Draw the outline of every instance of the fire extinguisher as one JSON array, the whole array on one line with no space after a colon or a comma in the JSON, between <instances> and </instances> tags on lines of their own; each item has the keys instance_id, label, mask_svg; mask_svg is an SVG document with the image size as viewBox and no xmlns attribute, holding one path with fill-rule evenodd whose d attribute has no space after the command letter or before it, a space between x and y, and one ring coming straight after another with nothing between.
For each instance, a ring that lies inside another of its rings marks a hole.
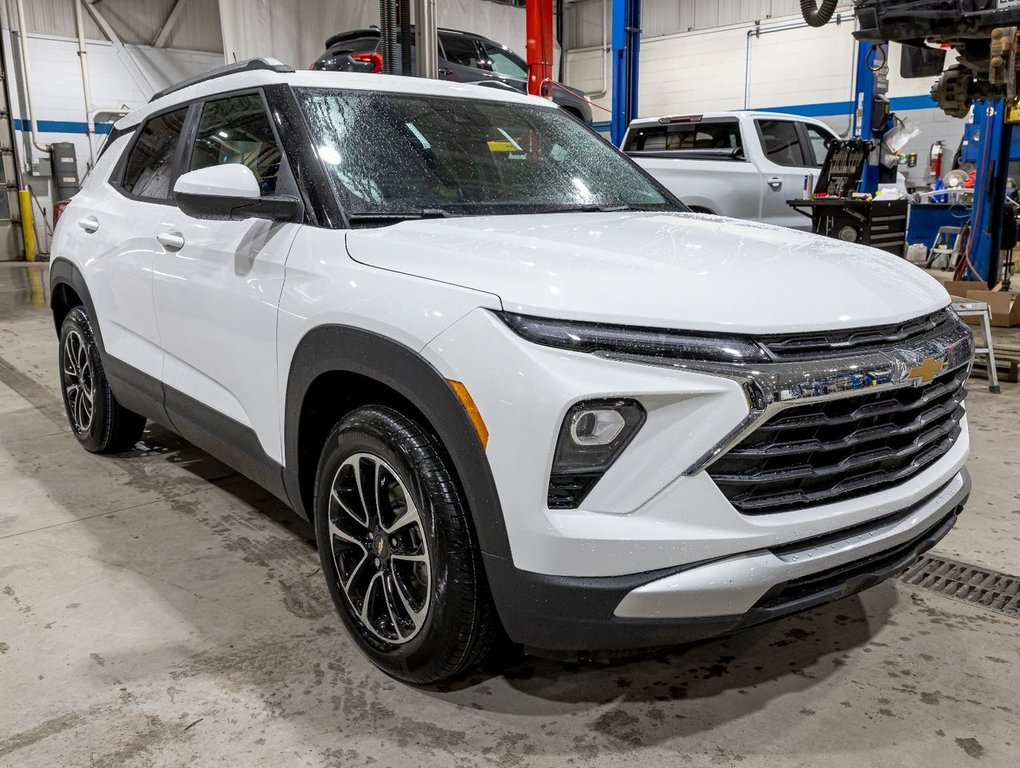
<instances>
[{"instance_id":1,"label":"fire extinguisher","mask_svg":"<svg viewBox=\"0 0 1020 768\"><path fill-rule=\"evenodd\" d=\"M930 154L930 169L929 176L934 180L940 179L942 175L942 164L944 152L944 141L937 141L931 145Z\"/></svg>"}]
</instances>

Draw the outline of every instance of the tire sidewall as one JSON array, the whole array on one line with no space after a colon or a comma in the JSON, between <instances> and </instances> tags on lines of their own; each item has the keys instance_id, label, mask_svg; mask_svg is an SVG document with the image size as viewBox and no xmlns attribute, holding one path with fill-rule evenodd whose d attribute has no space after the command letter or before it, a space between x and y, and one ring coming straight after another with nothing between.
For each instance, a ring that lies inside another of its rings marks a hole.
<instances>
[{"instance_id":1,"label":"tire sidewall","mask_svg":"<svg viewBox=\"0 0 1020 768\"><path fill-rule=\"evenodd\" d=\"M475 584L465 584L462 575L473 553L459 551L450 540L450 530L465 523L463 507L457 495L442 497L453 489L453 483L434 445L425 444L442 470L427 477L419 470L421 443L409 445L403 441L398 422L384 426L377 421L360 418L356 413L340 423L327 440L317 472L314 504L316 533L322 567L330 593L345 624L359 646L378 667L405 680L423 677L457 631L458 619L456 608L452 603L460 596L451 593L459 589L475 589ZM342 463L356 452L372 454L382 459L396 471L418 509L429 552L432 577L430 603L424 626L417 636L405 644L389 644L363 632L362 625L341 586L333 560L328 525L328 500L333 479ZM384 414L389 409L373 409Z\"/></svg>"},{"instance_id":2,"label":"tire sidewall","mask_svg":"<svg viewBox=\"0 0 1020 768\"><path fill-rule=\"evenodd\" d=\"M83 307L78 306L70 310L62 323L59 341L58 359L60 374L61 394L71 431L79 442L89 451L96 452L103 450L111 429L111 395L102 364L98 347L88 316ZM67 338L72 331L77 332L83 340L91 368L93 381L93 414L88 431L80 432L75 428L63 373L64 351Z\"/></svg>"}]
</instances>

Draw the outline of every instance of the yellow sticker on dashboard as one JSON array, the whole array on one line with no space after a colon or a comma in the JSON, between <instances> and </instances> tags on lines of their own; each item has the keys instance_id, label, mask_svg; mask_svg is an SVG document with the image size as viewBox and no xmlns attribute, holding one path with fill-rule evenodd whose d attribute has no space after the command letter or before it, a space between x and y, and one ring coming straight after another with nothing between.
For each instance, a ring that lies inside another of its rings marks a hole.
<instances>
[{"instance_id":1,"label":"yellow sticker on dashboard","mask_svg":"<svg viewBox=\"0 0 1020 768\"><path fill-rule=\"evenodd\" d=\"M517 151L519 151L519 147L512 141L505 141L491 140L487 142L489 150L492 152L502 152L507 153Z\"/></svg>"}]
</instances>

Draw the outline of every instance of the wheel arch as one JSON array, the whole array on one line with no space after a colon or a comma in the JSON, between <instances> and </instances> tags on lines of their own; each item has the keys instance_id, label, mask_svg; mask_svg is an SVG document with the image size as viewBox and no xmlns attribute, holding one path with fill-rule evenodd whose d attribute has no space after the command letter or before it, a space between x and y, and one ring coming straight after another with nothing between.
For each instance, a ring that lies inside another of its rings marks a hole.
<instances>
[{"instance_id":1,"label":"wheel arch","mask_svg":"<svg viewBox=\"0 0 1020 768\"><path fill-rule=\"evenodd\" d=\"M92 300L83 276L75 264L64 258L57 258L50 264L50 306L54 321L56 333L59 335L62 323L68 312L75 306L84 305L92 321L94 334L101 351L105 351Z\"/></svg>"},{"instance_id":2,"label":"wheel arch","mask_svg":"<svg viewBox=\"0 0 1020 768\"><path fill-rule=\"evenodd\" d=\"M447 380L417 352L386 337L350 326L328 325L310 330L297 346L288 374L284 419L285 483L292 506L310 521L313 515L314 476L324 441L339 418L362 404L387 404L418 420L437 438L450 462L453 476L463 494L481 551L501 557L510 557L510 549L497 492L484 448L471 420Z\"/></svg>"}]
</instances>

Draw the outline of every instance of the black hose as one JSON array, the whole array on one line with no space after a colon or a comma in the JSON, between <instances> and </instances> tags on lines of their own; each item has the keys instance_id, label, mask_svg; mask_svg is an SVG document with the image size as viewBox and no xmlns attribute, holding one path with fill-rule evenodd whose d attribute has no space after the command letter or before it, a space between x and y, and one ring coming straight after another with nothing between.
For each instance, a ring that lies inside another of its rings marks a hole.
<instances>
[{"instance_id":1,"label":"black hose","mask_svg":"<svg viewBox=\"0 0 1020 768\"><path fill-rule=\"evenodd\" d=\"M839 0L822 0L820 9L816 0L800 0L801 11L807 24L813 27L822 27L831 19L836 9Z\"/></svg>"}]
</instances>

